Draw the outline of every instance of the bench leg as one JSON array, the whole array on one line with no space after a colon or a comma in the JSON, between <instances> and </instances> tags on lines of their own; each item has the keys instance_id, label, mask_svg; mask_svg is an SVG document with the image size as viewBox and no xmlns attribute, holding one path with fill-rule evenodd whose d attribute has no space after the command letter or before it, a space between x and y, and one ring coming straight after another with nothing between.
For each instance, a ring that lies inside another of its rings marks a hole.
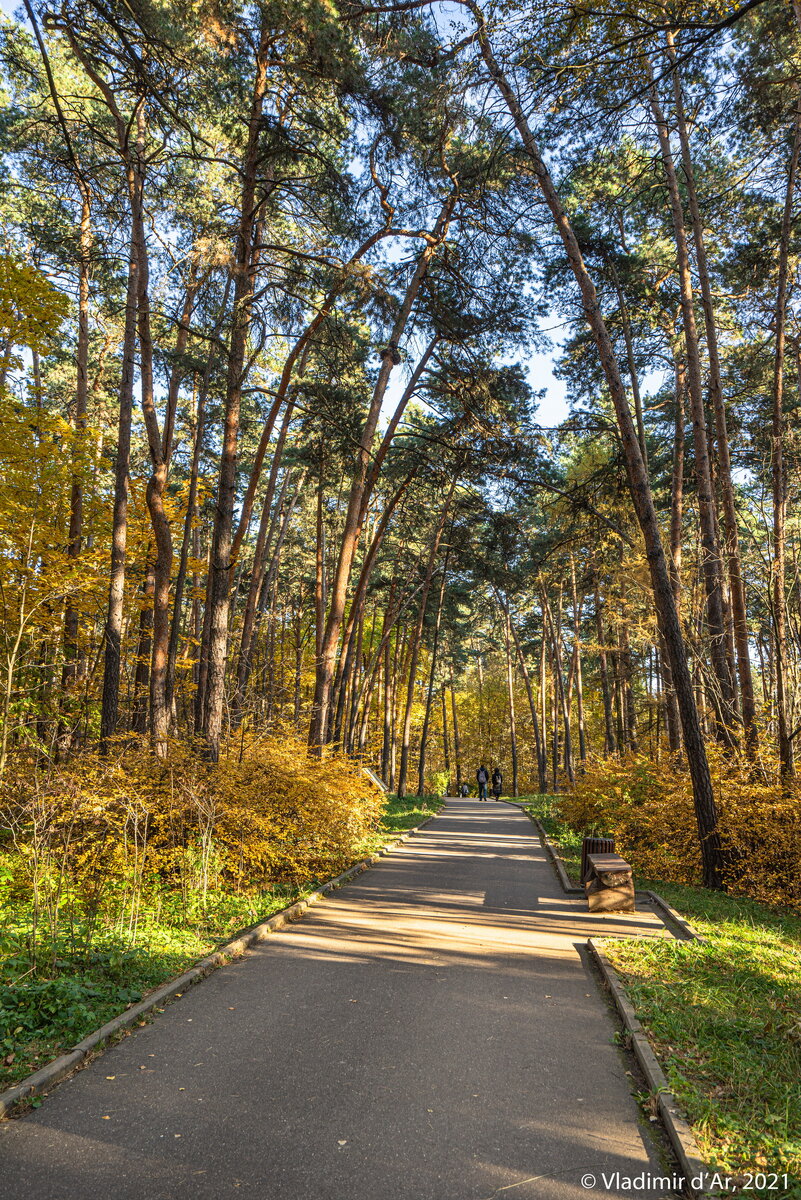
<instances>
[{"instance_id":1,"label":"bench leg","mask_svg":"<svg viewBox=\"0 0 801 1200\"><path fill-rule=\"evenodd\" d=\"M635 904L633 878L626 883L613 886L603 886L596 877L586 882L584 886L590 912L635 912Z\"/></svg>"}]
</instances>

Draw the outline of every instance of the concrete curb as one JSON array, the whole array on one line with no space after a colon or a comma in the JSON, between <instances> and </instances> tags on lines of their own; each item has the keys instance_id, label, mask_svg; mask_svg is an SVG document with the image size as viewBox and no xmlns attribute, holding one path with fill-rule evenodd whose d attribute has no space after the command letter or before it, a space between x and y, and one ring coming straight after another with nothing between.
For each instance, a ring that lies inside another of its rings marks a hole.
<instances>
[{"instance_id":1,"label":"concrete curb","mask_svg":"<svg viewBox=\"0 0 801 1200\"><path fill-rule=\"evenodd\" d=\"M645 890L642 894L655 903L680 930L683 936L682 940L696 941L702 944L707 944L707 940L699 934L688 921L684 918L659 894L650 890Z\"/></svg>"},{"instance_id":2,"label":"concrete curb","mask_svg":"<svg viewBox=\"0 0 801 1200\"><path fill-rule=\"evenodd\" d=\"M625 990L620 978L595 938L590 938L587 943L626 1029L634 1053L657 1105L657 1110L667 1133L684 1179L687 1192L694 1200L705 1200L709 1197L721 1195L724 1189L709 1186L715 1173L704 1164L690 1126L681 1111Z\"/></svg>"},{"instance_id":3,"label":"concrete curb","mask_svg":"<svg viewBox=\"0 0 801 1200\"><path fill-rule=\"evenodd\" d=\"M694 1200L702 1200L722 1194L720 1190L708 1188L708 1182L716 1174L704 1164L689 1123L683 1115L619 977L595 938L587 939L587 945L597 964L605 986L609 990L629 1036L632 1048L656 1102L657 1110L679 1164L688 1195ZM584 895L583 889L573 887L557 849L550 841L539 820L531 815L522 804L506 801L525 812L535 827L561 885L566 895ZM675 940L693 940L705 945L705 941L690 924L657 893L646 890L636 892L638 898L647 898L663 911L667 929L673 925L681 932Z\"/></svg>"},{"instance_id":4,"label":"concrete curb","mask_svg":"<svg viewBox=\"0 0 801 1200\"><path fill-rule=\"evenodd\" d=\"M584 896L584 890L574 886L570 880L558 850L549 839L539 819L532 816L522 803L509 800L505 802L523 811L535 827L564 892L569 895ZM706 940L658 893L648 889L636 891L636 897L640 899L644 898L652 902L662 911L669 929L672 923L680 932L679 940L693 940L706 945Z\"/></svg>"},{"instance_id":5,"label":"concrete curb","mask_svg":"<svg viewBox=\"0 0 801 1200\"><path fill-rule=\"evenodd\" d=\"M530 816L555 871L564 892L569 895L584 896L584 889L573 885L568 875L562 858L557 849L550 841L540 821L536 818Z\"/></svg>"},{"instance_id":6,"label":"concrete curb","mask_svg":"<svg viewBox=\"0 0 801 1200\"><path fill-rule=\"evenodd\" d=\"M556 873L563 891L568 895L584 896L583 889L574 887L570 881L560 855L549 839L538 818L534 817L522 803L512 800L504 800L503 802L517 808L526 815L534 826L551 864Z\"/></svg>"},{"instance_id":7,"label":"concrete curb","mask_svg":"<svg viewBox=\"0 0 801 1200\"><path fill-rule=\"evenodd\" d=\"M439 810L368 858L359 862L336 877L325 882L319 889L269 918L243 930L218 950L202 959L189 969L151 992L141 1001L88 1035L72 1048L0 1094L0 1119L8 1117L17 1106L45 1093L87 1062L91 1053L119 1033L138 1023L150 1012L181 996L186 989L200 982L219 967L240 956L250 947L267 940L273 933L301 917L310 906L376 864L380 859L396 849L433 820L442 810L443 804Z\"/></svg>"}]
</instances>

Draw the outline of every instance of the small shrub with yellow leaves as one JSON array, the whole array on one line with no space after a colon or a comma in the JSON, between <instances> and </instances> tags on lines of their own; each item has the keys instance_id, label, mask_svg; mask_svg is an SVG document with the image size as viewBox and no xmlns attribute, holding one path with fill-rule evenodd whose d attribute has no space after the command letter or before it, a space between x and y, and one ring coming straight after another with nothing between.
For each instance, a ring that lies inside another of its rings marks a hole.
<instances>
[{"instance_id":1,"label":"small shrub with yellow leaves","mask_svg":"<svg viewBox=\"0 0 801 1200\"><path fill-rule=\"evenodd\" d=\"M339 872L357 856L360 842L376 828L383 808L382 794L353 762L342 756L315 757L294 737L273 737L240 743L215 765L188 749L176 745L164 761L124 742L106 757L86 752L64 765L43 771L12 763L0 786L0 852L4 903L30 912L32 941L46 931L52 940L66 923L95 921L133 926L147 896L150 910L154 896L179 893L194 907L212 892L258 893L273 888L295 888Z\"/></svg>"},{"instance_id":2,"label":"small shrub with yellow leaves","mask_svg":"<svg viewBox=\"0 0 801 1200\"><path fill-rule=\"evenodd\" d=\"M640 876L696 885L701 880L701 860L690 778L685 766L673 761L657 762L641 755L591 760L585 773L577 779L574 790L559 802L560 815L572 828L583 833L615 836L618 852L630 858ZM736 759L727 757L715 746L708 749L720 822L720 833L727 862L725 884L730 894L747 896L763 902L801 909L801 788L797 785L788 796L777 779L766 778Z\"/></svg>"}]
</instances>

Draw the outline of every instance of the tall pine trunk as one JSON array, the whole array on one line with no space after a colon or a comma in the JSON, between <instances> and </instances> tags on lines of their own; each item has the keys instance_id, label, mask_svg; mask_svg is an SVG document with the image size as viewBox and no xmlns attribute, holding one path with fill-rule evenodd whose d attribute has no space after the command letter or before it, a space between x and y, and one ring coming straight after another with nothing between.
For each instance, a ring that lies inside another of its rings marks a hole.
<instances>
[{"instance_id":1,"label":"tall pine trunk","mask_svg":"<svg viewBox=\"0 0 801 1200\"><path fill-rule=\"evenodd\" d=\"M399 342L404 333L419 292L435 254L446 237L456 196L455 191L445 201L408 284L387 345L382 352L379 372L363 425L353 467L350 490L337 562L331 587L329 609L317 663L314 705L309 734L309 745L321 754L328 732L336 650L344 619L347 591L353 562L364 518L368 475L379 416L392 370L400 361Z\"/></svg>"},{"instance_id":2,"label":"tall pine trunk","mask_svg":"<svg viewBox=\"0 0 801 1200\"><path fill-rule=\"evenodd\" d=\"M726 648L726 636L720 552L703 393L700 355L695 317L693 287L682 202L670 142L669 129L660 105L655 85L651 82L650 100L658 135L673 221L679 279L682 319L685 339L688 389L692 417L695 466L702 551L702 567L707 599L707 621L711 660L721 700L716 728L718 738L724 745L735 746L736 738L733 727L736 717L733 682L730 676Z\"/></svg>"},{"instance_id":3,"label":"tall pine trunk","mask_svg":"<svg viewBox=\"0 0 801 1200\"><path fill-rule=\"evenodd\" d=\"M568 260L581 292L585 316L594 338L615 411L634 509L642 532L651 578L655 605L660 617L680 709L686 751L692 783L705 886L721 886L723 861L714 793L684 642L672 590L657 517L636 430L632 419L614 347L603 316L595 287L587 269L574 232L517 96L494 57L483 15L475 0L466 1L476 20L479 47L491 77L511 114L565 249Z\"/></svg>"},{"instance_id":4,"label":"tall pine trunk","mask_svg":"<svg viewBox=\"0 0 801 1200\"><path fill-rule=\"evenodd\" d=\"M772 461L773 523L773 580L772 599L774 634L775 685L779 757L781 774L786 780L795 774L793 749L790 727L787 683L788 663L788 647L786 623L786 530L787 481L784 460L785 417L783 403L789 246L793 219L793 203L801 142L801 98L796 105L792 147L789 164L780 238L776 305L775 310L775 345L771 439Z\"/></svg>"},{"instance_id":5,"label":"tall pine trunk","mask_svg":"<svg viewBox=\"0 0 801 1200\"><path fill-rule=\"evenodd\" d=\"M211 759L217 761L222 736L228 636L231 575L233 566L232 549L233 521L236 495L238 446L241 402L246 370L246 350L249 335L258 256L256 233L264 198L257 197L258 172L261 165L260 140L263 107L268 85L271 44L267 32L263 31L256 56L254 81L248 120L248 133L241 174L242 181L235 252L233 313L229 347L223 429L209 568L209 586L207 590L208 619L204 624L205 659L206 663L205 696L202 702L202 729Z\"/></svg>"},{"instance_id":6,"label":"tall pine trunk","mask_svg":"<svg viewBox=\"0 0 801 1200\"><path fill-rule=\"evenodd\" d=\"M410 637L410 659L401 743L401 759L398 778L397 793L400 798L405 797L409 766L412 710L416 680L416 673L429 593L441 541L458 477L455 473L442 510L429 551L416 622Z\"/></svg>"},{"instance_id":7,"label":"tall pine trunk","mask_svg":"<svg viewBox=\"0 0 801 1200\"><path fill-rule=\"evenodd\" d=\"M420 744L418 764L418 796L424 796L424 786L428 738L438 658L439 643L442 614L447 581L447 575L450 547L448 548L443 565L442 577L437 605L425 710Z\"/></svg>"},{"instance_id":8,"label":"tall pine trunk","mask_svg":"<svg viewBox=\"0 0 801 1200\"><path fill-rule=\"evenodd\" d=\"M704 235L704 227L696 187L680 77L676 62L673 37L669 31L666 35L672 74L677 125L701 291L709 366L709 392L715 419L718 467L724 523L734 638L741 698L746 750L751 758L758 749L758 735L749 644L745 590L742 572L726 413L724 401L712 287L709 272Z\"/></svg>"}]
</instances>

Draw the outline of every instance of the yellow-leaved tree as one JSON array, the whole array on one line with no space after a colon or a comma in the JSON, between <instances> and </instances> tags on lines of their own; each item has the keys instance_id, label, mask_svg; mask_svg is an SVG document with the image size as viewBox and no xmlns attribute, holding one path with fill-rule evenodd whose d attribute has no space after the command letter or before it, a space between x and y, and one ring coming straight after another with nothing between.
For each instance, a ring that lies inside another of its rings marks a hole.
<instances>
[{"instance_id":1,"label":"yellow-leaved tree","mask_svg":"<svg viewBox=\"0 0 801 1200\"><path fill-rule=\"evenodd\" d=\"M81 579L65 553L63 529L67 526L71 482L73 429L62 415L45 406L39 382L39 359L52 348L68 312L69 300L34 266L3 253L0 262L0 518L0 775L5 770L10 740L25 741L36 737L37 713L47 689L44 668L48 649L59 636L65 596L82 587Z\"/></svg>"}]
</instances>

